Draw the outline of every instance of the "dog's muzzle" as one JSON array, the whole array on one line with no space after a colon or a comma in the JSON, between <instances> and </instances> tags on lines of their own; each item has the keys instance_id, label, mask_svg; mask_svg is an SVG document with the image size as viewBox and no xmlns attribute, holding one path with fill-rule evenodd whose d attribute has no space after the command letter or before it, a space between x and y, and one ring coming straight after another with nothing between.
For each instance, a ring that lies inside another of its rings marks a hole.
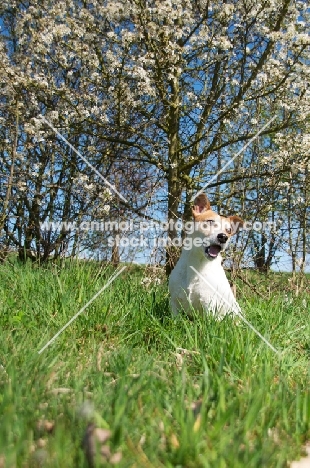
<instances>
[{"instance_id":1,"label":"dog's muzzle","mask_svg":"<svg viewBox=\"0 0 310 468\"><path fill-rule=\"evenodd\" d=\"M220 245L216 244L215 244L208 246L204 249L207 256L212 259L216 258L221 251L222 250Z\"/></svg>"},{"instance_id":2,"label":"dog's muzzle","mask_svg":"<svg viewBox=\"0 0 310 468\"><path fill-rule=\"evenodd\" d=\"M204 247L205 253L209 258L213 259L217 258L218 255L222 250L228 239L227 235L223 233L221 233L217 235L217 239L219 243L220 244L212 244Z\"/></svg>"}]
</instances>

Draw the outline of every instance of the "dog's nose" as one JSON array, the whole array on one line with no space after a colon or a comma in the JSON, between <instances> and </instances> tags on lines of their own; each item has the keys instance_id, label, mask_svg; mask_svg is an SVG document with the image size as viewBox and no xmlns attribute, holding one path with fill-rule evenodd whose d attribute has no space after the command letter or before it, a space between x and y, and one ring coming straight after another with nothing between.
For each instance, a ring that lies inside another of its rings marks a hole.
<instances>
[{"instance_id":1,"label":"dog's nose","mask_svg":"<svg viewBox=\"0 0 310 468\"><path fill-rule=\"evenodd\" d=\"M226 234L222 233L218 234L217 237L218 241L222 244L226 243L228 239L228 236Z\"/></svg>"}]
</instances>

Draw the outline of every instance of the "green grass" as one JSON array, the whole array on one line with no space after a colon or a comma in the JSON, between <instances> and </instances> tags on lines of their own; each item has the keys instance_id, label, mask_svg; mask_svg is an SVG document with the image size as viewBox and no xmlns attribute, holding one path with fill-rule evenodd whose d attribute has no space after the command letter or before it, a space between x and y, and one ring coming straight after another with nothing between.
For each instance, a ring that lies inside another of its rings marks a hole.
<instances>
[{"instance_id":1,"label":"green grass","mask_svg":"<svg viewBox=\"0 0 310 468\"><path fill-rule=\"evenodd\" d=\"M287 467L287 461L299 457L303 443L310 435L310 415L309 372L310 343L309 296L297 296L291 303L285 302L280 289L265 300L250 292L239 301L247 318L282 354L276 356L244 323L234 324L230 318L218 322L209 317L198 316L191 320L185 317L171 318L166 283L147 289L140 285L143 269L130 267L109 287L42 353L37 353L93 295L105 285L113 270L91 262L68 262L55 266L40 267L6 263L0 266L0 466L30 468L38 466L69 468L88 467L81 445L88 419L94 418L112 432L108 444L112 453L122 451L119 467L238 468ZM51 433L38 428L39 420L51 421L55 426ZM91 401L96 411L87 411Z\"/></svg>"}]
</instances>

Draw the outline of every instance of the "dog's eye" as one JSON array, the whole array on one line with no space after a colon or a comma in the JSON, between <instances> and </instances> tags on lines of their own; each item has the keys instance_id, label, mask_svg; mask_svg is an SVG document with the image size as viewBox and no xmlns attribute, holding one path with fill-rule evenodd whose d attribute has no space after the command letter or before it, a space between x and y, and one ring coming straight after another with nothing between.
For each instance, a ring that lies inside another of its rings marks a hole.
<instances>
[{"instance_id":1,"label":"dog's eye","mask_svg":"<svg viewBox=\"0 0 310 468\"><path fill-rule=\"evenodd\" d=\"M226 232L229 234L231 234L232 230L231 228L226 228Z\"/></svg>"},{"instance_id":2,"label":"dog's eye","mask_svg":"<svg viewBox=\"0 0 310 468\"><path fill-rule=\"evenodd\" d=\"M206 220L206 222L210 224L210 225L214 223L216 221L212 220Z\"/></svg>"}]
</instances>

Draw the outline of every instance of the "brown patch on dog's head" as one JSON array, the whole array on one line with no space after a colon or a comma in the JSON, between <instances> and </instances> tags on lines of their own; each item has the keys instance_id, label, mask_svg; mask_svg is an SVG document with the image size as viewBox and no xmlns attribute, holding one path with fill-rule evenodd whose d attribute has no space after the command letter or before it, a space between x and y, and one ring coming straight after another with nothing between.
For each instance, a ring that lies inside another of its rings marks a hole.
<instances>
[{"instance_id":1,"label":"brown patch on dog's head","mask_svg":"<svg viewBox=\"0 0 310 468\"><path fill-rule=\"evenodd\" d=\"M196 217L205 212L209 210L210 210L211 207L210 202L204 192L197 197L196 198L194 202L194 207L192 210L194 218L196 219Z\"/></svg>"},{"instance_id":2,"label":"brown patch on dog's head","mask_svg":"<svg viewBox=\"0 0 310 468\"><path fill-rule=\"evenodd\" d=\"M231 235L232 235L236 234L241 227L242 227L244 222L239 216L233 215L234 216L229 216L228 218L231 224L232 231Z\"/></svg>"},{"instance_id":3,"label":"brown patch on dog's head","mask_svg":"<svg viewBox=\"0 0 310 468\"><path fill-rule=\"evenodd\" d=\"M230 237L231 236L237 233L237 232L243 225L243 220L238 216L234 215L226 217L221 216L211 210L210 202L207 197L204 193L195 198L194 204L193 211L192 209L194 220L197 222L212 221L218 223L222 223L223 228L223 232Z\"/></svg>"}]
</instances>

